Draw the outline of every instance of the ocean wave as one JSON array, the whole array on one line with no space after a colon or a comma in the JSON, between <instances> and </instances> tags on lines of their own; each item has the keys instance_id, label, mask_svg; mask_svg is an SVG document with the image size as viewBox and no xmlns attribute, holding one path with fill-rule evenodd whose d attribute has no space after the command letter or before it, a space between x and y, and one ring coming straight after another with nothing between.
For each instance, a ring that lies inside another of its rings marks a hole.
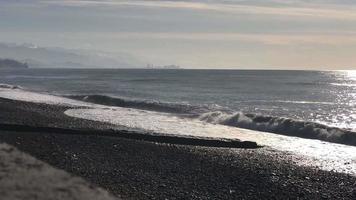
<instances>
[{"instance_id":1,"label":"ocean wave","mask_svg":"<svg viewBox=\"0 0 356 200\"><path fill-rule=\"evenodd\" d=\"M102 95L75 95L68 97L78 100L99 104L113 106L133 108L162 112L181 114L188 114L192 117L197 117L199 120L210 123L254 130L304 138L312 139L316 139L329 142L352 145L356 146L356 132L335 127L332 127L318 123L296 120L288 118L260 115L248 113L248 114L239 112L237 113L225 108L216 105L210 106L205 105L199 106L188 104L170 103L155 101L137 100L113 97Z\"/></svg>"},{"instance_id":2,"label":"ocean wave","mask_svg":"<svg viewBox=\"0 0 356 200\"><path fill-rule=\"evenodd\" d=\"M115 97L103 95L70 95L65 97L77 100L93 103L110 106L114 106L123 107L134 108L162 112L197 115L215 110L223 110L228 111L228 109L222 107L217 105L202 105L198 106L185 103L172 103L156 101L144 100L140 100L124 98Z\"/></svg>"},{"instance_id":3,"label":"ocean wave","mask_svg":"<svg viewBox=\"0 0 356 200\"><path fill-rule=\"evenodd\" d=\"M326 102L310 101L292 101L276 100L278 101L273 101L276 102L282 103L297 104L316 104L321 105L319 104L326 105L335 105L335 103L331 102Z\"/></svg>"},{"instance_id":4,"label":"ocean wave","mask_svg":"<svg viewBox=\"0 0 356 200\"><path fill-rule=\"evenodd\" d=\"M202 105L198 106L189 104L173 103L162 102L156 101L140 100L120 98L102 95L72 95L64 97L87 102L104 105L141 109L146 110L179 114L185 114L190 117L197 118L202 121L210 123L254 130L304 138L312 139L316 139L329 142L344 144L356 146L356 132L349 130L329 126L318 123L312 122L301 121L288 118L269 116L254 114L249 113L249 114L239 112L235 113L228 109L217 105ZM0 89L23 89L18 85L0 84Z\"/></svg>"},{"instance_id":5,"label":"ocean wave","mask_svg":"<svg viewBox=\"0 0 356 200\"><path fill-rule=\"evenodd\" d=\"M335 103L331 102L312 101L300 101L284 100L250 100L245 102L257 102L270 103L268 104L279 102L277 103L290 104L311 104L328 105L335 105Z\"/></svg>"},{"instance_id":6,"label":"ocean wave","mask_svg":"<svg viewBox=\"0 0 356 200\"><path fill-rule=\"evenodd\" d=\"M0 88L5 89L23 89L23 88L17 85L4 84L0 84Z\"/></svg>"},{"instance_id":7,"label":"ocean wave","mask_svg":"<svg viewBox=\"0 0 356 200\"><path fill-rule=\"evenodd\" d=\"M30 75L8 75L4 77L7 79L52 79L50 80L57 79L77 79L86 78L82 76L46 76Z\"/></svg>"},{"instance_id":8,"label":"ocean wave","mask_svg":"<svg viewBox=\"0 0 356 200\"><path fill-rule=\"evenodd\" d=\"M330 127L322 124L311 122L301 121L287 118L279 117L268 116L253 114L246 114L242 113L228 114L223 112L217 111L219 112L211 112L202 114L199 118L200 120L211 123L218 124L248 129L266 132L269 132L283 135L299 137L311 139L316 139L324 141L343 144L352 145L356 146L356 132L351 131L334 127Z\"/></svg>"},{"instance_id":9,"label":"ocean wave","mask_svg":"<svg viewBox=\"0 0 356 200\"><path fill-rule=\"evenodd\" d=\"M330 85L338 86L347 87L356 87L356 84L352 83L330 83Z\"/></svg>"}]
</instances>

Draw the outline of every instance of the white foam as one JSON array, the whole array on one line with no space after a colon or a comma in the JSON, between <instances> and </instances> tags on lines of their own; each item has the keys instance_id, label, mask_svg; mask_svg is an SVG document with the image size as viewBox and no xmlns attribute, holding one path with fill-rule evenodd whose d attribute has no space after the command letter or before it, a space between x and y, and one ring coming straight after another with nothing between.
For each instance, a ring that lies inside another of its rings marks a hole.
<instances>
[{"instance_id":1,"label":"white foam","mask_svg":"<svg viewBox=\"0 0 356 200\"><path fill-rule=\"evenodd\" d=\"M0 97L3 98L15 100L28 102L39 103L55 105L59 105L78 106L99 107L101 107L100 106L93 104L75 100L70 99L56 96L31 92L20 89L14 86L8 85L2 85L4 84L0 85Z\"/></svg>"},{"instance_id":2,"label":"white foam","mask_svg":"<svg viewBox=\"0 0 356 200\"><path fill-rule=\"evenodd\" d=\"M350 83L332 83L330 84L336 86L349 87L356 87L356 84Z\"/></svg>"},{"instance_id":3,"label":"white foam","mask_svg":"<svg viewBox=\"0 0 356 200\"><path fill-rule=\"evenodd\" d=\"M21 87L20 86L5 84L0 84L0 89L21 89Z\"/></svg>"},{"instance_id":4,"label":"white foam","mask_svg":"<svg viewBox=\"0 0 356 200\"><path fill-rule=\"evenodd\" d=\"M285 103L298 104L310 104L325 105L335 105L335 103L331 102L326 102L310 101L291 101L281 100L277 100L273 102Z\"/></svg>"},{"instance_id":5,"label":"white foam","mask_svg":"<svg viewBox=\"0 0 356 200\"><path fill-rule=\"evenodd\" d=\"M296 120L288 118L268 116L252 114L245 114L241 112L230 114L224 112L218 111L216 112L211 112L205 113L199 116L199 119L203 121L215 124L219 124L242 128L250 129L259 131L275 133L283 135L291 136L295 136L305 138L313 138L325 141L351 145L356 146L356 132L330 126L324 125L320 123L309 122ZM352 118L354 116L348 116Z\"/></svg>"},{"instance_id":6,"label":"white foam","mask_svg":"<svg viewBox=\"0 0 356 200\"><path fill-rule=\"evenodd\" d=\"M89 109L70 109L64 113L73 117L111 123L117 125L125 126L129 128L140 129L157 133L174 135L179 136L189 136L212 137L238 139L245 141L255 141L260 145L268 146L270 148L290 153L297 156L295 161L301 165L316 166L326 170L333 170L356 175L356 147L324 142L317 140L312 140L286 136L220 125L216 125L203 122L198 119L193 119L181 118L172 114L128 108L103 106L50 95L31 92L12 88L14 87L0 87L0 97L10 99L22 101L48 104L63 105L67 105L77 107L89 106ZM304 159L299 159L301 155Z\"/></svg>"},{"instance_id":7,"label":"white foam","mask_svg":"<svg viewBox=\"0 0 356 200\"><path fill-rule=\"evenodd\" d=\"M326 170L334 170L339 172L343 172L356 175L356 147L325 142L320 141L280 135L220 125L205 123L197 119L180 118L171 114L127 108L115 107L117 108L105 109L71 109L66 111L65 114L74 117L91 120L105 122L117 125L125 126L129 128L141 129L157 133L182 136L213 137L221 138L238 139L245 141L255 141L260 145L267 146L274 149L291 153L293 155L301 156L305 159L295 161L301 165L316 166Z\"/></svg>"}]
</instances>

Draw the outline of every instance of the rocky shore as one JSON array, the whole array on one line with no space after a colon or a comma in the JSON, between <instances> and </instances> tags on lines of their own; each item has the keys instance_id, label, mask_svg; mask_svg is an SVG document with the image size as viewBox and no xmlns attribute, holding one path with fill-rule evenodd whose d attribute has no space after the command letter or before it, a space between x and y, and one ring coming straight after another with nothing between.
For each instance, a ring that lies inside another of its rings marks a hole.
<instances>
[{"instance_id":1,"label":"rocky shore","mask_svg":"<svg viewBox=\"0 0 356 200\"><path fill-rule=\"evenodd\" d=\"M32 130L0 130L0 141L14 146L20 150L54 167L66 171L75 176L82 178L91 184L103 188L116 197L124 199L356 199L356 177L345 174L325 171L316 168L304 167L298 165L285 153L265 147L259 148L235 148L200 146L183 144L176 144L119 137L102 134L103 130L120 128L108 124L100 123L69 117L63 114L65 107L22 102L4 99L0 99L0 120L2 124L21 125L33 127L48 127L77 130L86 131L91 134L62 134L57 131L48 130L39 132ZM16 192L16 188L11 188L7 191ZM58 182L62 182L62 179L58 178ZM85 199L99 199L89 197Z\"/></svg>"}]
</instances>

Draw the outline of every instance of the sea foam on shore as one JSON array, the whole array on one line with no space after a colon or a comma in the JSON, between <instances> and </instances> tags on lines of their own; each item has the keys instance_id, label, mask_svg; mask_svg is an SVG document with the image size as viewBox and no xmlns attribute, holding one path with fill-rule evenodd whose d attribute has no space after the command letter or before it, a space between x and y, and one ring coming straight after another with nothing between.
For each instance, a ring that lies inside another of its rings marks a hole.
<instances>
[{"instance_id":1,"label":"sea foam on shore","mask_svg":"<svg viewBox=\"0 0 356 200\"><path fill-rule=\"evenodd\" d=\"M296 160L300 165L317 166L326 170L335 170L340 172L344 172L356 175L356 147L336 144L332 143L294 137L290 137L271 133L249 130L218 124L207 123L198 118L193 118L175 114L144 110L140 109L99 105L45 94L40 94L19 89L14 89L2 88L0 91L0 97L10 99L21 101L26 101L38 103L49 104L63 105L72 107L64 113L72 117L103 122L138 130L143 132L175 136L178 137L182 136L238 139L244 141L254 141L266 147L291 154L305 157L304 161Z\"/></svg>"},{"instance_id":2,"label":"sea foam on shore","mask_svg":"<svg viewBox=\"0 0 356 200\"><path fill-rule=\"evenodd\" d=\"M192 118L197 118L202 121L217 124L266 132L276 133L282 135L293 136L311 139L316 139L331 142L356 146L356 132L340 128L329 126L314 122L310 122L292 119L288 118L262 115L247 113L233 111L223 107L203 105L199 106L188 104L171 103L165 102L130 99L100 95L72 95L67 97L77 100L94 103L96 104L120 107L134 108L153 111L183 115L184 114Z\"/></svg>"}]
</instances>

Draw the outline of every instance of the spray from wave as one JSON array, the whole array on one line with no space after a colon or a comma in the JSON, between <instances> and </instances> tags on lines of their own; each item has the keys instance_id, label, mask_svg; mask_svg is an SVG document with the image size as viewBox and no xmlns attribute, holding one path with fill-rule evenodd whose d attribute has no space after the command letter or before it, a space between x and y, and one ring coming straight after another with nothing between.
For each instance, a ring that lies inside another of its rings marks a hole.
<instances>
[{"instance_id":1,"label":"spray from wave","mask_svg":"<svg viewBox=\"0 0 356 200\"><path fill-rule=\"evenodd\" d=\"M268 116L254 114L234 113L230 110L217 106L197 106L188 104L170 103L154 101L149 101L135 100L99 95L76 95L74 96L66 96L74 99L99 104L113 106L134 108L162 112L166 112L178 114L189 114L190 117L196 117L205 122L224 125L241 128L274 133L283 135L299 137L311 139L316 139L329 142L351 145L356 146L356 132L339 128L329 126L313 122L300 121L288 118Z\"/></svg>"}]
</instances>

